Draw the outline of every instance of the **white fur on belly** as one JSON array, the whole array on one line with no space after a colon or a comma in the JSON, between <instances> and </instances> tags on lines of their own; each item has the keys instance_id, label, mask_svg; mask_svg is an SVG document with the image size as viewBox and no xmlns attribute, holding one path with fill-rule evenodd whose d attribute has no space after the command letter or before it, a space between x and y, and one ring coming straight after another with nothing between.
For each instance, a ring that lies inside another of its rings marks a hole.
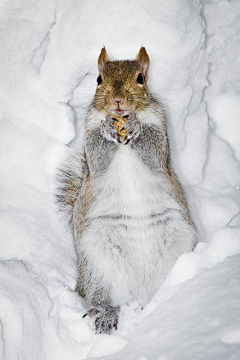
<instances>
[{"instance_id":1,"label":"white fur on belly","mask_svg":"<svg viewBox=\"0 0 240 360\"><path fill-rule=\"evenodd\" d=\"M92 184L95 201L89 212L88 217L90 224L81 241L81 251L90 260L93 268L92 277L101 278L101 284L105 284L106 289L110 289L113 303L118 305L137 298L143 306L147 303L156 291L179 254L190 249L192 241L192 235L191 230L182 215L179 203L170 195L171 191L169 183L162 174L155 175L145 166L129 146L120 145L113 160L104 175L95 179L96 185ZM165 218L166 224L162 225ZM186 242L186 236L190 238ZM171 221L166 220L171 217Z\"/></svg>"}]
</instances>

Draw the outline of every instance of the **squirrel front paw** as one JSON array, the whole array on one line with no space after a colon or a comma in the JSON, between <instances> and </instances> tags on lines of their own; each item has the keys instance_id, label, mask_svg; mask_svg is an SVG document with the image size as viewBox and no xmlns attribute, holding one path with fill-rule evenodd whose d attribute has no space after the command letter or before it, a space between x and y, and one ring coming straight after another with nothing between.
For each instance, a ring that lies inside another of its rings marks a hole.
<instances>
[{"instance_id":1,"label":"squirrel front paw","mask_svg":"<svg viewBox=\"0 0 240 360\"><path fill-rule=\"evenodd\" d=\"M115 142L116 143L120 143L120 136L115 126L114 127L114 123L116 120L107 115L105 120L102 125L101 130L102 135L106 138L106 140Z\"/></svg>"},{"instance_id":2,"label":"squirrel front paw","mask_svg":"<svg viewBox=\"0 0 240 360\"><path fill-rule=\"evenodd\" d=\"M106 119L102 125L101 131L103 136L109 141L112 141L116 143L123 144L125 145L134 141L138 138L141 132L142 128L142 126L135 113L131 113L128 117L125 124L121 129L120 131L117 130L116 123L118 120L110 117L108 114L106 117Z\"/></svg>"}]
</instances>

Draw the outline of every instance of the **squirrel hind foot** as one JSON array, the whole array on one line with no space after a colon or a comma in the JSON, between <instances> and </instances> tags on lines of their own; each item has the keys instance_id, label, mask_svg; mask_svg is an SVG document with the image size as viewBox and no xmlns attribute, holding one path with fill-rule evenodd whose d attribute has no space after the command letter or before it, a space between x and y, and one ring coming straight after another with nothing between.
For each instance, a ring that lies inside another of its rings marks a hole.
<instances>
[{"instance_id":1,"label":"squirrel hind foot","mask_svg":"<svg viewBox=\"0 0 240 360\"><path fill-rule=\"evenodd\" d=\"M119 315L120 308L118 306L114 306L106 305L108 306L101 305L90 309L87 313L83 315L83 318L87 316L91 316L89 317L95 319L95 333L98 334L110 334L110 333L113 329L117 331Z\"/></svg>"}]
</instances>

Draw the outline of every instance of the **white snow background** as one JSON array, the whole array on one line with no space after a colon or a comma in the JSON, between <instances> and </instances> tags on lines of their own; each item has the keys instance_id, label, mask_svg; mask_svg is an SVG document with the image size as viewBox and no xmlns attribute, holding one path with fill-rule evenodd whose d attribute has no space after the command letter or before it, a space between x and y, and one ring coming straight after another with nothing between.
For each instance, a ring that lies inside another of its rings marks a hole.
<instances>
[{"instance_id":1,"label":"white snow background","mask_svg":"<svg viewBox=\"0 0 240 360\"><path fill-rule=\"evenodd\" d=\"M229 360L240 360L240 170L240 0L234 0L0 0L0 192L0 360L75 360L96 358L150 360ZM71 235L57 213L52 197L54 173L69 149L69 143L77 146L84 132L83 123L84 113L95 91L97 72L97 58L104 44L112 59L133 59L141 46L145 46L150 57L149 89L162 102L167 114L173 158L176 171L186 189L202 239L193 253L184 254L179 258L167 279L149 304L141 312L136 302L123 307L118 331L111 335L95 335L87 319L82 319L84 308L81 300L74 291L76 279L76 258Z\"/></svg>"}]
</instances>

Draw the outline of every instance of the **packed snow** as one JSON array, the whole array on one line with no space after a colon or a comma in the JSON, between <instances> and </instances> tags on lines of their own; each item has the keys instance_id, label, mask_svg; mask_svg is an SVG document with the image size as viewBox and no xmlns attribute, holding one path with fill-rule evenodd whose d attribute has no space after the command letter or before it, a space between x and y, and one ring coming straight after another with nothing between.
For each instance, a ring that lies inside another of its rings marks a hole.
<instances>
[{"instance_id":1,"label":"packed snow","mask_svg":"<svg viewBox=\"0 0 240 360\"><path fill-rule=\"evenodd\" d=\"M120 0L74 0L3 0L0 4L0 121L1 141L0 176L0 230L0 360L7 360L75 360L96 358L149 360L226 359L240 359L240 96L240 0ZM55 172L64 157L68 154L70 146L78 147L84 133L84 117L95 90L97 73L97 58L104 44L112 59L133 59L141 46L145 46L150 57L149 89L163 105L167 115L174 167L187 192L201 239L194 252L185 254L180 257L157 293L143 311L137 302L124 305L121 311L119 329L111 335L95 335L90 319L83 318L84 304L74 290L76 282L76 257L71 233L57 211L53 198Z\"/></svg>"}]
</instances>

